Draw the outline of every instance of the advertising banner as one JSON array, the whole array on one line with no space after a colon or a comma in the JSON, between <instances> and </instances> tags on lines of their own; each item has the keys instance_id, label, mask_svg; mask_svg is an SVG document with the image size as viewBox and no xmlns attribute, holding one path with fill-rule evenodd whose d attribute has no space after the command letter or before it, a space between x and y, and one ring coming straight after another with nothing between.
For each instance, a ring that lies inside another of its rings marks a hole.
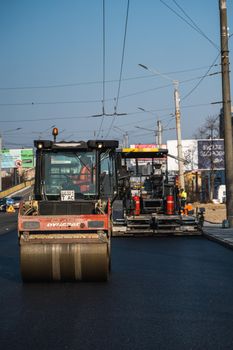
<instances>
[{"instance_id":1,"label":"advertising banner","mask_svg":"<svg viewBox=\"0 0 233 350\"><path fill-rule=\"evenodd\" d=\"M2 154L1 167L4 168L20 168L18 167L27 168L32 168L34 165L34 160L33 149L4 149L2 150Z\"/></svg>"},{"instance_id":2,"label":"advertising banner","mask_svg":"<svg viewBox=\"0 0 233 350\"><path fill-rule=\"evenodd\" d=\"M198 140L198 169L201 170L222 170L225 168L224 161L224 141L219 139L220 140Z\"/></svg>"},{"instance_id":3,"label":"advertising banner","mask_svg":"<svg viewBox=\"0 0 233 350\"><path fill-rule=\"evenodd\" d=\"M182 148L184 163L184 171L189 171L196 170L198 169L198 165L197 144L197 140L182 140ZM178 159L175 159L178 157L177 144L177 140L168 140L167 142L168 154L168 163L167 161L169 171L178 171Z\"/></svg>"}]
</instances>

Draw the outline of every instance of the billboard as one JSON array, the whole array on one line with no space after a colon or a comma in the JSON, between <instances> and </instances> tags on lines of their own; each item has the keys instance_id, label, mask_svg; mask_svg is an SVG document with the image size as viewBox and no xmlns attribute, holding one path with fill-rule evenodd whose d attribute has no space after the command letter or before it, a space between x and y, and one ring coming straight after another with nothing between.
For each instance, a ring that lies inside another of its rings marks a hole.
<instances>
[{"instance_id":1,"label":"billboard","mask_svg":"<svg viewBox=\"0 0 233 350\"><path fill-rule=\"evenodd\" d=\"M224 153L225 155L224 148L224 141L222 140L198 140L198 168L199 170L214 169L222 170L225 168Z\"/></svg>"},{"instance_id":2,"label":"billboard","mask_svg":"<svg viewBox=\"0 0 233 350\"><path fill-rule=\"evenodd\" d=\"M129 146L131 147L129 148L156 148L163 149L167 149L167 148L166 144L159 145L157 144L134 144Z\"/></svg>"},{"instance_id":3,"label":"billboard","mask_svg":"<svg viewBox=\"0 0 233 350\"><path fill-rule=\"evenodd\" d=\"M20 168L18 167L27 168L32 168L34 165L34 158L33 149L3 149L2 152L1 167L4 168Z\"/></svg>"},{"instance_id":4,"label":"billboard","mask_svg":"<svg viewBox=\"0 0 233 350\"><path fill-rule=\"evenodd\" d=\"M212 139L214 140L206 139L203 140L182 140L182 147L184 163L184 171L211 170L224 170L224 139ZM178 157L177 150L177 140L167 140L168 155L169 154L174 157ZM178 171L178 160L175 159L168 156L168 171Z\"/></svg>"},{"instance_id":5,"label":"billboard","mask_svg":"<svg viewBox=\"0 0 233 350\"><path fill-rule=\"evenodd\" d=\"M184 171L188 171L197 170L198 168L198 161L197 144L197 140L182 140L182 144L183 158L185 160L184 167ZM174 158L173 157L178 157L177 146L177 140L168 140L167 142L168 154L167 163L169 172L170 171L178 171L178 160ZM169 157L170 154L172 157Z\"/></svg>"}]
</instances>

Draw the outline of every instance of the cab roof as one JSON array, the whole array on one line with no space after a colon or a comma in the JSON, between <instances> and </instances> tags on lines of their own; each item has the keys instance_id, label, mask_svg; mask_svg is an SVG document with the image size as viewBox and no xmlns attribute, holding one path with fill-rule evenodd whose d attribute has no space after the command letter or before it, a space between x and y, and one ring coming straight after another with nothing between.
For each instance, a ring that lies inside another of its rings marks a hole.
<instances>
[{"instance_id":1,"label":"cab roof","mask_svg":"<svg viewBox=\"0 0 233 350\"><path fill-rule=\"evenodd\" d=\"M37 149L46 150L59 150L57 149L65 150L80 149L84 150L95 149L116 149L118 146L118 141L114 140L88 140L87 142L83 141L71 141L67 142L67 141L54 142L50 140L36 140L34 141L34 145Z\"/></svg>"},{"instance_id":2,"label":"cab roof","mask_svg":"<svg viewBox=\"0 0 233 350\"><path fill-rule=\"evenodd\" d=\"M134 158L132 159L139 158L167 158L168 151L167 149L151 148L147 147L149 148L126 148L118 149L117 152L119 152L121 154L122 158Z\"/></svg>"}]
</instances>

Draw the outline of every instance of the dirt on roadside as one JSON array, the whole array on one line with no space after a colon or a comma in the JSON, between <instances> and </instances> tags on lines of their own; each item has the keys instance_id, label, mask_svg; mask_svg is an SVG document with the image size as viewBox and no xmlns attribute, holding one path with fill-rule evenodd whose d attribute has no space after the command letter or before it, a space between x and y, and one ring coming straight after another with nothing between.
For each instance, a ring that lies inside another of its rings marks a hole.
<instances>
[{"instance_id":1,"label":"dirt on roadside","mask_svg":"<svg viewBox=\"0 0 233 350\"><path fill-rule=\"evenodd\" d=\"M204 217L205 215L205 220L210 222L217 223L222 223L222 221L226 219L226 205L224 204L205 203L204 203L192 203L193 207L195 208L199 207L198 208L204 207L205 208L205 212Z\"/></svg>"}]
</instances>

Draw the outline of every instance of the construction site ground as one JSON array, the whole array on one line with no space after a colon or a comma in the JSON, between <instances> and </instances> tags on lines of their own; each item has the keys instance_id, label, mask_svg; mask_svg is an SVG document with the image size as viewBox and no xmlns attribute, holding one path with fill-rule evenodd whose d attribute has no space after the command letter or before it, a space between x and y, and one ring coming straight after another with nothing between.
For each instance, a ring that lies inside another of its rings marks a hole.
<instances>
[{"instance_id":1,"label":"construction site ground","mask_svg":"<svg viewBox=\"0 0 233 350\"><path fill-rule=\"evenodd\" d=\"M226 219L226 205L224 204L205 203L204 203L192 203L194 209L198 207L199 208L205 208L205 214L204 214L206 223L207 222L214 223L222 223L222 221Z\"/></svg>"},{"instance_id":2,"label":"construction site ground","mask_svg":"<svg viewBox=\"0 0 233 350\"><path fill-rule=\"evenodd\" d=\"M192 205L196 208L197 207L203 207L206 209L205 216L205 220L203 228L203 235L210 240L214 241L228 248L233 249L233 228L228 228L228 226L223 224L223 220L226 220L226 205L224 204L204 203L206 204L200 203L195 203Z\"/></svg>"}]
</instances>

